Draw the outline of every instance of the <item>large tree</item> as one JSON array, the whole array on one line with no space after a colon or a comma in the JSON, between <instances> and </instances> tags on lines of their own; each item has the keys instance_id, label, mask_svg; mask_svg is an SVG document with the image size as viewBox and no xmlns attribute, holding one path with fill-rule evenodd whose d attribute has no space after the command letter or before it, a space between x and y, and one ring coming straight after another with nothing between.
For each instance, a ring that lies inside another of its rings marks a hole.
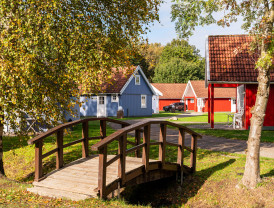
<instances>
[{"instance_id":1,"label":"large tree","mask_svg":"<svg viewBox=\"0 0 274 208\"><path fill-rule=\"evenodd\" d=\"M257 48L260 52L260 56L256 64L256 67L259 73L258 78L258 88L255 105L252 109L251 127L249 133L247 154L244 175L241 182L244 185L249 188L254 188L261 179L260 176L260 171L259 158L261 133L263 125L270 87L270 70L273 70L273 58L274 36L273 28L274 16L274 0L203 0L199 1L187 0L176 0L174 5L172 7L172 18L176 23L176 29L182 37L186 37L192 34L196 26L201 25L206 25L214 23L223 26L230 26L230 23L236 22L239 17L243 17L243 23L242 27L254 37L253 49ZM223 17L217 21L214 17L214 13L221 11L225 14Z\"/></svg>"},{"instance_id":2,"label":"large tree","mask_svg":"<svg viewBox=\"0 0 274 208\"><path fill-rule=\"evenodd\" d=\"M204 79L204 60L199 54L199 50L194 46L190 45L186 40L180 39L174 39L164 47L163 51L161 54L159 62L156 67L154 73L153 82L166 83L185 83L189 80L195 80Z\"/></svg>"},{"instance_id":3,"label":"large tree","mask_svg":"<svg viewBox=\"0 0 274 208\"><path fill-rule=\"evenodd\" d=\"M129 58L133 52L135 42L139 42L140 35L146 33L145 26L158 18L158 8L160 0L147 1L143 0L73 0L69 1L51 0L38 1L22 0L0 1L0 122L0 174L4 175L3 162L3 145L2 140L4 123L8 122L17 134L26 127L26 114L39 122L54 125L63 120L63 111L71 111L75 101L70 97L78 97L82 91L98 91L102 80L107 82L111 75L111 68L129 64ZM77 89L81 85L81 92Z\"/></svg>"}]
</instances>

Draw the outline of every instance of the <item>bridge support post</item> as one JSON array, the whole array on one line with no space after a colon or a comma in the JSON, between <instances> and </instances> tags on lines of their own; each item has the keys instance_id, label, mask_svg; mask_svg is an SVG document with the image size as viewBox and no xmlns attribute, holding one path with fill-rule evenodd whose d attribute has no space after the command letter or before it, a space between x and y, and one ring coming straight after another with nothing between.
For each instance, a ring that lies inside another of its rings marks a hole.
<instances>
[{"instance_id":1,"label":"bridge support post","mask_svg":"<svg viewBox=\"0 0 274 208\"><path fill-rule=\"evenodd\" d=\"M162 142L159 145L159 160L161 161L162 167L163 169L165 165L165 158L166 142L166 124L160 124L160 133L159 142Z\"/></svg>"},{"instance_id":2,"label":"bridge support post","mask_svg":"<svg viewBox=\"0 0 274 208\"><path fill-rule=\"evenodd\" d=\"M180 170L179 169L180 174L180 178L181 184L182 186L183 178L183 171L184 155L184 147L185 135L185 131L183 129L179 129L178 143L179 147L178 145L177 161L177 164L179 164Z\"/></svg>"},{"instance_id":3,"label":"bridge support post","mask_svg":"<svg viewBox=\"0 0 274 208\"><path fill-rule=\"evenodd\" d=\"M88 157L89 153L88 152L88 143L89 145L88 138L88 121L87 121L83 123L82 124L82 139L83 137L82 146L82 158L84 158Z\"/></svg>"},{"instance_id":4,"label":"bridge support post","mask_svg":"<svg viewBox=\"0 0 274 208\"><path fill-rule=\"evenodd\" d=\"M192 135L191 140L191 150L192 148L191 157L191 162L190 166L193 173L196 171L196 162L197 146L197 137L196 135Z\"/></svg>"},{"instance_id":5,"label":"bridge support post","mask_svg":"<svg viewBox=\"0 0 274 208\"><path fill-rule=\"evenodd\" d=\"M150 139L150 126L151 128L150 124L144 127L143 139L143 143L145 144L143 148L142 157L142 162L145 167L145 171L148 172L149 170L149 151L150 145L149 147Z\"/></svg>"},{"instance_id":6,"label":"bridge support post","mask_svg":"<svg viewBox=\"0 0 274 208\"><path fill-rule=\"evenodd\" d=\"M37 181L38 182L42 176L42 151L43 141L41 140L36 143L35 144L35 181Z\"/></svg>"},{"instance_id":7,"label":"bridge support post","mask_svg":"<svg viewBox=\"0 0 274 208\"><path fill-rule=\"evenodd\" d=\"M56 164L56 168L57 170L63 167L64 162L63 161L63 141L64 129L62 129L58 131L57 134L57 149Z\"/></svg>"},{"instance_id":8,"label":"bridge support post","mask_svg":"<svg viewBox=\"0 0 274 208\"><path fill-rule=\"evenodd\" d=\"M126 157L126 153L127 139L127 135L123 135L123 136L119 138L119 142L118 153L120 156L120 158L118 160L118 176L121 180L121 185L124 185L125 181L125 173Z\"/></svg>"},{"instance_id":9,"label":"bridge support post","mask_svg":"<svg viewBox=\"0 0 274 208\"><path fill-rule=\"evenodd\" d=\"M106 179L106 172L107 152L107 148L106 146L99 149L99 163L98 180L98 186L100 194L100 198L105 198Z\"/></svg>"}]
</instances>

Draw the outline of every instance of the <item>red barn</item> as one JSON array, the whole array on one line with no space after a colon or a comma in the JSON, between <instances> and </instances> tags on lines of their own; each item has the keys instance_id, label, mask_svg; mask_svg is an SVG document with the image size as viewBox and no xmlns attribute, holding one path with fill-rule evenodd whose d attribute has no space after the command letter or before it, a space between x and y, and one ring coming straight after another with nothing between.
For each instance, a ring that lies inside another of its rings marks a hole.
<instances>
[{"instance_id":1,"label":"red barn","mask_svg":"<svg viewBox=\"0 0 274 208\"><path fill-rule=\"evenodd\" d=\"M237 87L237 111L243 112L242 118L245 129L250 128L251 109L255 104L257 89L257 80L258 72L255 68L255 64L258 57L258 53L250 54L249 47L253 37L246 35L222 35L220 36L209 36L206 41L206 85L209 86L209 97L214 98L215 94L214 88L219 87ZM264 122L264 129L274 129L274 71L270 71L271 81L269 100L267 105L266 114ZM214 110L215 106L209 103L211 111L211 126L214 127Z\"/></svg>"},{"instance_id":2,"label":"red barn","mask_svg":"<svg viewBox=\"0 0 274 208\"><path fill-rule=\"evenodd\" d=\"M182 100L182 96L185 90L187 84L183 83L151 83L151 85L152 85L160 91L160 92L164 95L159 97L159 110L163 110L163 107L171 104L177 102L181 102Z\"/></svg>"},{"instance_id":3,"label":"red barn","mask_svg":"<svg viewBox=\"0 0 274 208\"><path fill-rule=\"evenodd\" d=\"M188 110L193 110L196 112L208 112L208 90L205 85L205 81L203 80L190 80L187 85L182 98L184 100L186 105L188 105ZM214 112L236 112L236 88L228 88L224 91L222 88L218 88L215 90L214 105Z\"/></svg>"}]
</instances>

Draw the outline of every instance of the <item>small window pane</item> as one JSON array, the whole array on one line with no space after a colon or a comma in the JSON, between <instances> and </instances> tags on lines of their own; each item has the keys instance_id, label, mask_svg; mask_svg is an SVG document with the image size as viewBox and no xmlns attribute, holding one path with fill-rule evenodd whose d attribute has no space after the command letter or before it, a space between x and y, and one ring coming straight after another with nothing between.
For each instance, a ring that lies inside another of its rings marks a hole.
<instances>
[{"instance_id":1,"label":"small window pane","mask_svg":"<svg viewBox=\"0 0 274 208\"><path fill-rule=\"evenodd\" d=\"M99 104L104 104L104 97L99 97Z\"/></svg>"},{"instance_id":2,"label":"small window pane","mask_svg":"<svg viewBox=\"0 0 274 208\"><path fill-rule=\"evenodd\" d=\"M140 75L136 75L135 78L135 83L136 85L140 85Z\"/></svg>"},{"instance_id":3,"label":"small window pane","mask_svg":"<svg viewBox=\"0 0 274 208\"><path fill-rule=\"evenodd\" d=\"M146 95L141 95L141 108L146 108Z\"/></svg>"}]
</instances>

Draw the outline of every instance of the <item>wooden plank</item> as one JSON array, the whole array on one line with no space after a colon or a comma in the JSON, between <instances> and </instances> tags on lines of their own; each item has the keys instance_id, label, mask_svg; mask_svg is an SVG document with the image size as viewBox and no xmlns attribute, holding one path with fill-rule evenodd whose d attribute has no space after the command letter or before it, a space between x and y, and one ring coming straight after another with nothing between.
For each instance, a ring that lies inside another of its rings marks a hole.
<instances>
[{"instance_id":1,"label":"wooden plank","mask_svg":"<svg viewBox=\"0 0 274 208\"><path fill-rule=\"evenodd\" d=\"M194 151L190 148L186 146L184 146L184 149L189 150L187 151L192 152Z\"/></svg>"},{"instance_id":2,"label":"wooden plank","mask_svg":"<svg viewBox=\"0 0 274 208\"><path fill-rule=\"evenodd\" d=\"M165 164L165 160L166 144L167 144L166 139L166 124L160 124L160 128L159 141L160 142L159 149L159 160L161 161L162 165L163 168Z\"/></svg>"},{"instance_id":3,"label":"wooden plank","mask_svg":"<svg viewBox=\"0 0 274 208\"><path fill-rule=\"evenodd\" d=\"M82 123L82 139L83 137L82 146L82 158L84 158L88 157L89 153L88 152L88 146L89 142L88 137L88 121L86 121Z\"/></svg>"},{"instance_id":4,"label":"wooden plank","mask_svg":"<svg viewBox=\"0 0 274 208\"><path fill-rule=\"evenodd\" d=\"M142 175L145 171L145 167L143 164L142 166L135 169L126 173L126 182L127 182L135 178L140 175Z\"/></svg>"},{"instance_id":5,"label":"wooden plank","mask_svg":"<svg viewBox=\"0 0 274 208\"><path fill-rule=\"evenodd\" d=\"M165 170L172 171L177 171L178 169L178 165L174 163L166 163L163 169Z\"/></svg>"},{"instance_id":6,"label":"wooden plank","mask_svg":"<svg viewBox=\"0 0 274 208\"><path fill-rule=\"evenodd\" d=\"M135 146L137 144L133 142L127 140L127 143Z\"/></svg>"},{"instance_id":7,"label":"wooden plank","mask_svg":"<svg viewBox=\"0 0 274 208\"><path fill-rule=\"evenodd\" d=\"M191 142L191 148L193 151L191 154L191 162L190 166L192 170L192 172L193 174L196 170L196 162L197 146L197 137L194 135L192 135Z\"/></svg>"},{"instance_id":8,"label":"wooden plank","mask_svg":"<svg viewBox=\"0 0 274 208\"><path fill-rule=\"evenodd\" d=\"M117 155L111 159L107 161L106 167L107 166L109 166L110 165L121 157L121 155L119 154Z\"/></svg>"},{"instance_id":9,"label":"wooden plank","mask_svg":"<svg viewBox=\"0 0 274 208\"><path fill-rule=\"evenodd\" d=\"M144 144L140 144L138 145L126 150L126 154L128 154L143 147L146 145Z\"/></svg>"},{"instance_id":10,"label":"wooden plank","mask_svg":"<svg viewBox=\"0 0 274 208\"><path fill-rule=\"evenodd\" d=\"M44 141L40 140L36 143L35 144L35 181L39 181L43 174L42 171L42 150L43 142Z\"/></svg>"},{"instance_id":11,"label":"wooden plank","mask_svg":"<svg viewBox=\"0 0 274 208\"><path fill-rule=\"evenodd\" d=\"M58 150L58 148L56 148L42 155L42 159L43 159L51 155L52 154L57 152Z\"/></svg>"},{"instance_id":12,"label":"wooden plank","mask_svg":"<svg viewBox=\"0 0 274 208\"><path fill-rule=\"evenodd\" d=\"M79 139L69 143L63 145L63 148L65 148L73 145L79 143L83 141L85 139L81 138L83 139Z\"/></svg>"},{"instance_id":13,"label":"wooden plank","mask_svg":"<svg viewBox=\"0 0 274 208\"><path fill-rule=\"evenodd\" d=\"M62 168L64 164L63 157L63 141L64 129L60 129L62 130L57 131L57 147L56 162L56 169L58 169Z\"/></svg>"},{"instance_id":14,"label":"wooden plank","mask_svg":"<svg viewBox=\"0 0 274 208\"><path fill-rule=\"evenodd\" d=\"M149 165L149 171L155 170L159 169L161 164L162 164L161 161L156 161L158 162L150 162Z\"/></svg>"},{"instance_id":15,"label":"wooden plank","mask_svg":"<svg viewBox=\"0 0 274 208\"><path fill-rule=\"evenodd\" d=\"M88 140L95 140L102 139L102 136L99 136L95 137L88 137Z\"/></svg>"},{"instance_id":16,"label":"wooden plank","mask_svg":"<svg viewBox=\"0 0 274 208\"><path fill-rule=\"evenodd\" d=\"M144 145L143 150L142 160L143 164L145 167L146 172L150 171L149 170L149 151L150 145L149 147L150 139L150 131L151 127L150 124L144 127L143 140Z\"/></svg>"},{"instance_id":17,"label":"wooden plank","mask_svg":"<svg viewBox=\"0 0 274 208\"><path fill-rule=\"evenodd\" d=\"M179 147L179 144L174 143L170 142L166 142L166 145L172 146Z\"/></svg>"}]
</instances>

